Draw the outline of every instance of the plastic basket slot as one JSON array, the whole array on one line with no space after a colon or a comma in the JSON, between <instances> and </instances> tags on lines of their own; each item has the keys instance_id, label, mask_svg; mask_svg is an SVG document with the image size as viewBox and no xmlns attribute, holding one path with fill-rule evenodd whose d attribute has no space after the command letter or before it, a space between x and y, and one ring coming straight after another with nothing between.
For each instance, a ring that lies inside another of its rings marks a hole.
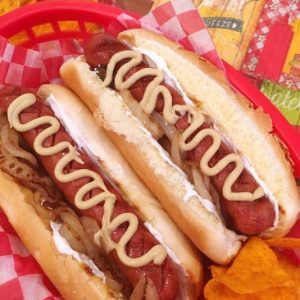
<instances>
[{"instance_id":1,"label":"plastic basket slot","mask_svg":"<svg viewBox=\"0 0 300 300\"><path fill-rule=\"evenodd\" d=\"M94 23L90 22L86 22L84 23L85 29L85 31L90 34L93 33L101 31L103 31L103 26L99 24L98 25Z\"/></svg>"},{"instance_id":2,"label":"plastic basket slot","mask_svg":"<svg viewBox=\"0 0 300 300\"><path fill-rule=\"evenodd\" d=\"M21 31L17 33L9 38L9 42L16 45L20 44L24 44L29 41L30 41L29 37L28 36L27 31L23 30L24 31Z\"/></svg>"},{"instance_id":3,"label":"plastic basket slot","mask_svg":"<svg viewBox=\"0 0 300 300\"><path fill-rule=\"evenodd\" d=\"M32 27L32 30L35 36L38 37L42 36L46 34L53 34L54 32L54 30L51 22L47 23L38 25Z\"/></svg>"},{"instance_id":4,"label":"plastic basket slot","mask_svg":"<svg viewBox=\"0 0 300 300\"><path fill-rule=\"evenodd\" d=\"M59 21L58 24L59 28L61 32L69 31L73 31L84 32L85 30L84 25L82 30L80 23L82 23L75 20L66 20L64 21Z\"/></svg>"}]
</instances>

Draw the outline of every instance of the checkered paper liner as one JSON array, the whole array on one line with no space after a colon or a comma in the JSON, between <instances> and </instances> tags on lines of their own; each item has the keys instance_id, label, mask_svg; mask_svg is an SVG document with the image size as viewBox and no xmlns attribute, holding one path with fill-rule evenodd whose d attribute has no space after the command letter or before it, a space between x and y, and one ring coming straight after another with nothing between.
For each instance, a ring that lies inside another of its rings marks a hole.
<instances>
[{"instance_id":1,"label":"checkered paper liner","mask_svg":"<svg viewBox=\"0 0 300 300\"><path fill-rule=\"evenodd\" d=\"M14 85L35 90L43 83L60 83L59 68L69 58L82 54L82 49L78 41L70 39L64 40L56 40L36 45L33 50L12 45L4 38L0 36L0 87L6 85ZM218 55L202 20L192 2L184 0L174 0L153 11L139 20L133 18L125 14L121 14L118 19L106 30L115 34L122 30L130 28L147 28L161 33L179 42L185 47L198 53L222 69L222 62ZM5 215L0 210L0 299L36 300L45 299L60 299L58 294L33 258L24 247L9 224Z\"/></svg>"},{"instance_id":2,"label":"checkered paper liner","mask_svg":"<svg viewBox=\"0 0 300 300\"><path fill-rule=\"evenodd\" d=\"M7 42L5 38L0 36L0 87L4 85L14 85L24 87L22 88L37 89L42 83L57 83L61 82L59 75L59 68L64 62L72 57L82 54L82 49L77 40L59 40L51 41L36 45L33 50L15 46Z\"/></svg>"},{"instance_id":3,"label":"checkered paper liner","mask_svg":"<svg viewBox=\"0 0 300 300\"><path fill-rule=\"evenodd\" d=\"M7 300L13 299L18 300L22 299L27 300L35 300L39 299L48 300L57 300L61 299L50 281L43 273L39 266L21 242L2 211L0 209L0 299Z\"/></svg>"},{"instance_id":4,"label":"checkered paper liner","mask_svg":"<svg viewBox=\"0 0 300 300\"><path fill-rule=\"evenodd\" d=\"M59 68L65 60L83 53L78 41L70 39L66 40L57 40L40 44L33 49L27 49L9 44L5 38L0 37L0 86L11 84L26 88L37 89L42 83L60 83ZM210 61L222 70L223 66L203 21L191 1L181 0L173 0L156 9L139 20L133 18L125 14L121 14L107 29L111 33L115 34L127 28L145 28L160 32L164 35L180 43L186 48L194 51ZM0 212L0 299L28 299L32 300L47 299L59 299L57 293L34 260L25 249L9 225L4 214Z\"/></svg>"},{"instance_id":5,"label":"checkered paper liner","mask_svg":"<svg viewBox=\"0 0 300 300\"><path fill-rule=\"evenodd\" d=\"M142 27L154 31L162 33L165 36L179 43L186 49L194 51L212 63L219 68L224 70L223 62L217 52L213 41L202 18L201 17L198 12L192 1L182 0L172 0L174 1L167 2L149 13L138 21L135 19L125 14L121 14L111 25L108 29L112 34L116 34L125 29Z\"/></svg>"}]
</instances>

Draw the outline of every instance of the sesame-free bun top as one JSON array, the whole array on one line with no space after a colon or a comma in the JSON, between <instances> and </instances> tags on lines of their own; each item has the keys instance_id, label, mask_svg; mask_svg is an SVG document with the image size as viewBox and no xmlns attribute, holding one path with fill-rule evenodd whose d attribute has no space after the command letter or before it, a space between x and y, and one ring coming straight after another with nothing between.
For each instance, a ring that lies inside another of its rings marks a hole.
<instances>
[{"instance_id":1,"label":"sesame-free bun top","mask_svg":"<svg viewBox=\"0 0 300 300\"><path fill-rule=\"evenodd\" d=\"M158 34L143 29L134 29L121 32L118 38L131 46L146 49L153 52L162 58L185 92L194 103L202 108L218 127L221 132L226 136L247 161L265 187L268 193L278 207L278 223L276 227L263 233L263 237L278 237L287 234L297 219L300 209L300 200L291 164L285 149L280 141L272 132L272 123L269 117L260 109L255 110L245 97L234 92L230 87L223 72L191 51L186 50L176 43Z\"/></svg>"}]
</instances>

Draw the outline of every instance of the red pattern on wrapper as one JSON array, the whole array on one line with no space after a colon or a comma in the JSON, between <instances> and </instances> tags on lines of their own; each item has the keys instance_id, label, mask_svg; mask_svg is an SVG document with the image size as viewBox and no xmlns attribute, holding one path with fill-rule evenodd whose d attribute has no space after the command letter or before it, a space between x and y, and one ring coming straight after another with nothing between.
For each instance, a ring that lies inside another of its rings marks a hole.
<instances>
[{"instance_id":1,"label":"red pattern on wrapper","mask_svg":"<svg viewBox=\"0 0 300 300\"><path fill-rule=\"evenodd\" d=\"M72 57L82 54L82 49L79 45L78 41L70 39L68 40L59 40L46 42L38 45L33 49L29 49L18 46L15 46L7 42L5 38L0 36L0 53L2 53L0 61L0 87L4 85L13 85L20 86L31 89L37 89L42 83L57 83L61 82L59 75L59 68L62 64L65 61Z\"/></svg>"},{"instance_id":2,"label":"red pattern on wrapper","mask_svg":"<svg viewBox=\"0 0 300 300\"><path fill-rule=\"evenodd\" d=\"M29 254L27 250L19 239L2 211L0 211L0 299L19 299L30 300L34 299L41 300L57 300L61 299L58 293L32 256Z\"/></svg>"},{"instance_id":3,"label":"red pattern on wrapper","mask_svg":"<svg viewBox=\"0 0 300 300\"><path fill-rule=\"evenodd\" d=\"M132 17L122 13L108 28L109 33L116 35L125 29L134 28L146 28L158 32L167 37L179 43L186 49L194 51L212 63L220 69L224 69L223 63L217 52L212 39L210 36L205 24L198 12L192 1L180 0L173 0L160 6L143 17L138 21Z\"/></svg>"},{"instance_id":4,"label":"red pattern on wrapper","mask_svg":"<svg viewBox=\"0 0 300 300\"><path fill-rule=\"evenodd\" d=\"M42 74L43 66L40 53L31 49L27 49L22 47L16 47L13 45L8 43L5 38L0 36L0 51L1 55L0 66L0 85L14 85L23 86L27 88L36 88L40 85L43 80Z\"/></svg>"},{"instance_id":5,"label":"red pattern on wrapper","mask_svg":"<svg viewBox=\"0 0 300 300\"><path fill-rule=\"evenodd\" d=\"M59 66L69 58L81 54L82 50L77 41L71 40L57 40L37 45L34 49L27 49L9 44L6 39L0 36L0 85L11 84L28 88L36 89L43 83L49 82L56 83L60 82L59 73ZM133 18L123 13L109 26L108 31L115 34L127 28L147 28L161 33L177 41L186 48L200 54L218 67L223 69L223 64L217 53L203 21L191 1L181 0L174 0L163 5L139 20ZM24 247L9 224L4 214L0 210L0 299L31 299L38 300L42 299L49 300L60 299L57 292L37 264ZM292 251L293 255L300 261L296 251ZM295 225L300 227L300 221Z\"/></svg>"}]
</instances>

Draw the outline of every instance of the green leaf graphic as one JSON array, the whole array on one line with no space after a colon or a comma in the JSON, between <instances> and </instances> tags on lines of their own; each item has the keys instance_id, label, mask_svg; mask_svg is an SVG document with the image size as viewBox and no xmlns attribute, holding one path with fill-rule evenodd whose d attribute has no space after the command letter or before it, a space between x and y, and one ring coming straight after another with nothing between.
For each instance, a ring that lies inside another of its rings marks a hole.
<instances>
[{"instance_id":1,"label":"green leaf graphic","mask_svg":"<svg viewBox=\"0 0 300 300\"><path fill-rule=\"evenodd\" d=\"M300 91L296 91L289 88L278 85L273 83L269 81L264 81L261 87L261 91L278 107L281 112L287 119L292 125L299 125L300 113Z\"/></svg>"}]
</instances>

